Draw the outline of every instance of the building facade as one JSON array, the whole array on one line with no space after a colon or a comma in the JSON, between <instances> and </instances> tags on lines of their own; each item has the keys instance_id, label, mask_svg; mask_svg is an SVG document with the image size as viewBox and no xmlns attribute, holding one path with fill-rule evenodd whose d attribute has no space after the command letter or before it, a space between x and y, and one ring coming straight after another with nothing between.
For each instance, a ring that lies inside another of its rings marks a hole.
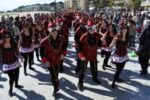
<instances>
[{"instance_id":1,"label":"building facade","mask_svg":"<svg viewBox=\"0 0 150 100\"><path fill-rule=\"evenodd\" d=\"M144 7L145 10L150 11L150 0L146 0L141 3L141 7Z\"/></svg>"},{"instance_id":2,"label":"building facade","mask_svg":"<svg viewBox=\"0 0 150 100\"><path fill-rule=\"evenodd\" d=\"M78 4L81 10L88 10L89 8L89 0L78 0L78 3L80 4Z\"/></svg>"},{"instance_id":3,"label":"building facade","mask_svg":"<svg viewBox=\"0 0 150 100\"><path fill-rule=\"evenodd\" d=\"M84 10L88 10L89 6L89 0L65 0L65 7L66 9L79 10L77 9Z\"/></svg>"},{"instance_id":4,"label":"building facade","mask_svg":"<svg viewBox=\"0 0 150 100\"><path fill-rule=\"evenodd\" d=\"M126 2L130 0L114 0L113 1L111 0L97 0L99 1L95 0L65 0L65 5L66 9L71 9L78 10L76 9L85 10L89 10L90 7L93 7L93 9L96 5L98 8L102 8L110 5L111 2L113 2L115 6L116 5L119 5L121 3L125 3L125 1L127 1Z\"/></svg>"}]
</instances>

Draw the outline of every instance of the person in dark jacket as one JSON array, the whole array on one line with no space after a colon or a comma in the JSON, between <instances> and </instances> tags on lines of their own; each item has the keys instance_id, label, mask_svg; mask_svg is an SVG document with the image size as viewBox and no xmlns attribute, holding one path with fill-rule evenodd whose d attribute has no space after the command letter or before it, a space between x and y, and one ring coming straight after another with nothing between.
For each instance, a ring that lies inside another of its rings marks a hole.
<instances>
[{"instance_id":1,"label":"person in dark jacket","mask_svg":"<svg viewBox=\"0 0 150 100\"><path fill-rule=\"evenodd\" d=\"M102 36L100 34L96 33L94 28L92 27L95 25L93 21L89 21L87 22L88 24L88 32L82 35L79 42L79 46L78 50L79 48L78 52L79 51L78 55L81 61L80 64L79 79L78 84L78 88L81 90L83 90L83 83L84 79L87 66L88 62L90 62L90 67L92 75L93 81L98 84L100 84L101 83L98 78L97 60L97 49L99 49L100 48L102 43L101 38Z\"/></svg>"},{"instance_id":2,"label":"person in dark jacket","mask_svg":"<svg viewBox=\"0 0 150 100\"><path fill-rule=\"evenodd\" d=\"M41 42L40 54L42 59L42 63L47 67L51 75L51 81L53 85L54 89L53 94L55 97L56 95L59 90L59 77L58 79L60 65L62 60L63 60L66 54L66 47L64 39L61 35L58 35L58 29L57 29L55 24L53 23L49 23L48 25L48 29L50 33L48 36L44 38Z\"/></svg>"},{"instance_id":3,"label":"person in dark jacket","mask_svg":"<svg viewBox=\"0 0 150 100\"><path fill-rule=\"evenodd\" d=\"M79 52L78 51L79 44L81 36L85 33L87 32L87 30L85 26L86 24L86 20L82 19L80 21L80 26L76 29L75 34L74 41L75 39L75 46L77 54L77 56ZM80 65L81 61L78 56L77 58L77 63L75 71L77 73L79 73L80 69Z\"/></svg>"},{"instance_id":4,"label":"person in dark jacket","mask_svg":"<svg viewBox=\"0 0 150 100\"><path fill-rule=\"evenodd\" d=\"M147 75L148 73L148 65L150 57L150 23L149 26L146 28L144 30L141 35L139 39L139 51L138 49L139 59L138 57L139 61L139 62L141 66L141 73L139 74L143 75Z\"/></svg>"}]
</instances>

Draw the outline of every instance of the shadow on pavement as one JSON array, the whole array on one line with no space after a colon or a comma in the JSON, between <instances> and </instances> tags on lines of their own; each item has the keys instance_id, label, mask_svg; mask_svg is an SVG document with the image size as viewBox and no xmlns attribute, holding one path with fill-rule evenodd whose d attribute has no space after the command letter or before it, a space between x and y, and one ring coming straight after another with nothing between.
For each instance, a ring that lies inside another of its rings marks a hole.
<instances>
[{"instance_id":1,"label":"shadow on pavement","mask_svg":"<svg viewBox=\"0 0 150 100\"><path fill-rule=\"evenodd\" d=\"M66 56L68 58L72 58L76 59L76 51L68 50L66 51L68 52Z\"/></svg>"},{"instance_id":2,"label":"shadow on pavement","mask_svg":"<svg viewBox=\"0 0 150 100\"><path fill-rule=\"evenodd\" d=\"M73 63L73 61L67 58L65 58L64 63L65 63L69 66L65 66L64 64L64 74L65 74L76 77L78 76L75 74L75 67L76 67Z\"/></svg>"},{"instance_id":3,"label":"shadow on pavement","mask_svg":"<svg viewBox=\"0 0 150 100\"><path fill-rule=\"evenodd\" d=\"M136 63L140 63L139 62L138 60L129 59L128 62Z\"/></svg>"},{"instance_id":4,"label":"shadow on pavement","mask_svg":"<svg viewBox=\"0 0 150 100\"><path fill-rule=\"evenodd\" d=\"M72 98L70 98L60 93L59 92L55 98L55 100L61 100L59 99L68 100L72 100Z\"/></svg>"},{"instance_id":5,"label":"shadow on pavement","mask_svg":"<svg viewBox=\"0 0 150 100\"><path fill-rule=\"evenodd\" d=\"M125 68L120 76L126 81L123 83L116 83L116 85L117 85L115 89L112 89L108 81L112 81L113 79L114 74L109 73L104 71L98 71L99 80L103 83L100 84L100 86L104 87L109 90L107 91L89 87L84 87L84 90L87 90L92 92L97 93L101 95L111 97L115 99L113 100L128 100L129 98L133 100L150 100L150 95L149 97L150 91L150 87L146 86L145 86L139 82L132 80L131 77L134 79L138 78L139 79L150 80L150 76L149 75L145 77L142 77L138 74L140 73L134 72L126 69ZM68 84L73 84L70 81L64 78L60 80L62 80L65 81L60 84L68 83L66 85L61 87L63 91L64 91L73 97L77 99L78 99L88 100L92 98L89 98L85 97L73 91L73 87L69 88L68 86L71 86ZM75 64L74 66L73 61L68 58L66 58L65 61L65 63L69 65L69 67L66 67L64 73L75 77L78 78L78 76L74 73L75 69ZM87 83L92 85L96 85L92 80L91 71L90 73L90 69L88 66L84 81L84 83ZM133 91L135 90L128 88L130 87L123 87L119 86L122 84L130 85L137 88L137 91ZM115 65L113 65L114 67L107 69L113 72L117 71L115 70ZM128 62L138 63L138 61L136 60L131 60ZM72 56L68 55L72 58L75 56L77 55L75 54L74 53L73 57ZM63 97L61 93L60 99L62 97ZM69 51L69 53L71 52L73 51ZM145 93L143 92L144 90L145 92Z\"/></svg>"},{"instance_id":6,"label":"shadow on pavement","mask_svg":"<svg viewBox=\"0 0 150 100\"><path fill-rule=\"evenodd\" d=\"M46 74L41 72L41 71L34 70L34 72L38 73L35 75L29 74L28 72L28 75L39 80L39 82L43 82L38 84L44 85L45 82L48 86L48 82L50 85L50 81L51 77L49 73L50 72L46 73Z\"/></svg>"},{"instance_id":7,"label":"shadow on pavement","mask_svg":"<svg viewBox=\"0 0 150 100\"><path fill-rule=\"evenodd\" d=\"M0 75L0 82L4 82L7 81L7 78L5 78ZM0 84L0 88L4 88L4 86Z\"/></svg>"},{"instance_id":8,"label":"shadow on pavement","mask_svg":"<svg viewBox=\"0 0 150 100\"><path fill-rule=\"evenodd\" d=\"M77 88L75 84L65 78L61 78L60 80L61 84L63 84L60 88L66 93L71 96L77 100L92 100L92 98L88 97L76 92ZM61 95L59 94L56 98L56 100L60 99L69 100L73 100L70 98L68 99L68 97L67 97L62 94ZM67 98L67 99L64 99L64 97Z\"/></svg>"},{"instance_id":9,"label":"shadow on pavement","mask_svg":"<svg viewBox=\"0 0 150 100\"><path fill-rule=\"evenodd\" d=\"M0 81L2 82L7 81L7 78L3 77L0 75Z\"/></svg>"},{"instance_id":10,"label":"shadow on pavement","mask_svg":"<svg viewBox=\"0 0 150 100\"><path fill-rule=\"evenodd\" d=\"M0 88L4 88L4 86L0 84Z\"/></svg>"},{"instance_id":11,"label":"shadow on pavement","mask_svg":"<svg viewBox=\"0 0 150 100\"><path fill-rule=\"evenodd\" d=\"M45 97L41 95L36 93L37 92L30 90L32 91L23 90L25 89L20 89L24 94L27 98L24 98L15 93L14 96L15 96L20 100L46 100L46 98Z\"/></svg>"}]
</instances>

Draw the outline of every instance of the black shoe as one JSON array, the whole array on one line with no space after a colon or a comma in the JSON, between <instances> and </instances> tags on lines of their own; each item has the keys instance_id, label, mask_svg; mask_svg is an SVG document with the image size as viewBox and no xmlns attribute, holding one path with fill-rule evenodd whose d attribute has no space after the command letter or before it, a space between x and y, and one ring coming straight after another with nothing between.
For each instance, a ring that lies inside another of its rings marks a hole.
<instances>
[{"instance_id":1,"label":"black shoe","mask_svg":"<svg viewBox=\"0 0 150 100\"><path fill-rule=\"evenodd\" d=\"M78 87L80 91L83 91L83 83L78 83Z\"/></svg>"},{"instance_id":2,"label":"black shoe","mask_svg":"<svg viewBox=\"0 0 150 100\"><path fill-rule=\"evenodd\" d=\"M31 63L31 65L35 64L33 60Z\"/></svg>"},{"instance_id":3,"label":"black shoe","mask_svg":"<svg viewBox=\"0 0 150 100\"><path fill-rule=\"evenodd\" d=\"M15 85L15 87L19 89L24 88L22 85Z\"/></svg>"},{"instance_id":4,"label":"black shoe","mask_svg":"<svg viewBox=\"0 0 150 100\"><path fill-rule=\"evenodd\" d=\"M27 76L27 72L24 72L24 75Z\"/></svg>"},{"instance_id":5,"label":"black shoe","mask_svg":"<svg viewBox=\"0 0 150 100\"><path fill-rule=\"evenodd\" d=\"M11 98L13 96L12 91L13 90L9 90L9 93L8 93Z\"/></svg>"},{"instance_id":6,"label":"black shoe","mask_svg":"<svg viewBox=\"0 0 150 100\"><path fill-rule=\"evenodd\" d=\"M93 79L94 82L98 84L102 84L101 83L98 79Z\"/></svg>"},{"instance_id":7,"label":"black shoe","mask_svg":"<svg viewBox=\"0 0 150 100\"><path fill-rule=\"evenodd\" d=\"M114 88L116 87L115 83L112 83L111 87Z\"/></svg>"},{"instance_id":8,"label":"black shoe","mask_svg":"<svg viewBox=\"0 0 150 100\"><path fill-rule=\"evenodd\" d=\"M124 80L119 78L120 79L115 80L118 82L124 82Z\"/></svg>"},{"instance_id":9,"label":"black shoe","mask_svg":"<svg viewBox=\"0 0 150 100\"><path fill-rule=\"evenodd\" d=\"M54 97L55 95L56 97L57 93L54 89L53 94Z\"/></svg>"},{"instance_id":10,"label":"black shoe","mask_svg":"<svg viewBox=\"0 0 150 100\"><path fill-rule=\"evenodd\" d=\"M77 68L75 71L76 74L79 74L79 70Z\"/></svg>"},{"instance_id":11,"label":"black shoe","mask_svg":"<svg viewBox=\"0 0 150 100\"><path fill-rule=\"evenodd\" d=\"M53 96L56 96L58 91L60 90L58 89L54 89L53 94Z\"/></svg>"},{"instance_id":12,"label":"black shoe","mask_svg":"<svg viewBox=\"0 0 150 100\"><path fill-rule=\"evenodd\" d=\"M147 75L149 73L146 71L142 71L141 69L140 73L141 77L143 75Z\"/></svg>"},{"instance_id":13,"label":"black shoe","mask_svg":"<svg viewBox=\"0 0 150 100\"><path fill-rule=\"evenodd\" d=\"M110 65L106 65L105 67L112 68Z\"/></svg>"},{"instance_id":14,"label":"black shoe","mask_svg":"<svg viewBox=\"0 0 150 100\"><path fill-rule=\"evenodd\" d=\"M42 61L40 59L36 59L40 62Z\"/></svg>"},{"instance_id":15,"label":"black shoe","mask_svg":"<svg viewBox=\"0 0 150 100\"><path fill-rule=\"evenodd\" d=\"M104 58L106 56L103 54L101 54L101 58Z\"/></svg>"},{"instance_id":16,"label":"black shoe","mask_svg":"<svg viewBox=\"0 0 150 100\"><path fill-rule=\"evenodd\" d=\"M140 73L141 76L143 76L147 75L147 73Z\"/></svg>"},{"instance_id":17,"label":"black shoe","mask_svg":"<svg viewBox=\"0 0 150 100\"><path fill-rule=\"evenodd\" d=\"M32 67L29 67L30 70L36 70Z\"/></svg>"},{"instance_id":18,"label":"black shoe","mask_svg":"<svg viewBox=\"0 0 150 100\"><path fill-rule=\"evenodd\" d=\"M106 70L105 65L103 65L102 68L104 70Z\"/></svg>"},{"instance_id":19,"label":"black shoe","mask_svg":"<svg viewBox=\"0 0 150 100\"><path fill-rule=\"evenodd\" d=\"M60 68L60 73L63 73L64 71L64 69L62 68Z\"/></svg>"}]
</instances>

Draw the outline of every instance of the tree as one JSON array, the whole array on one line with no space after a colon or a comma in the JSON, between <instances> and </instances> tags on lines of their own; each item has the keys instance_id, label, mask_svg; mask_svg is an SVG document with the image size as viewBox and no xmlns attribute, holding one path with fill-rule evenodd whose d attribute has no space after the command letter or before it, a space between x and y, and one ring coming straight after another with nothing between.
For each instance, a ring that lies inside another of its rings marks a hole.
<instances>
[{"instance_id":1,"label":"tree","mask_svg":"<svg viewBox=\"0 0 150 100\"><path fill-rule=\"evenodd\" d=\"M95 8L95 12L96 10L97 12L98 8L102 8L106 6L106 3L105 2L107 1L103 0L90 0L90 2L92 2Z\"/></svg>"},{"instance_id":2,"label":"tree","mask_svg":"<svg viewBox=\"0 0 150 100\"><path fill-rule=\"evenodd\" d=\"M131 5L133 14L134 16L137 8L138 9L139 8L141 4L141 0L130 0Z\"/></svg>"},{"instance_id":3,"label":"tree","mask_svg":"<svg viewBox=\"0 0 150 100\"><path fill-rule=\"evenodd\" d=\"M109 6L111 10L114 4L114 0L110 0L109 2Z\"/></svg>"}]
</instances>

